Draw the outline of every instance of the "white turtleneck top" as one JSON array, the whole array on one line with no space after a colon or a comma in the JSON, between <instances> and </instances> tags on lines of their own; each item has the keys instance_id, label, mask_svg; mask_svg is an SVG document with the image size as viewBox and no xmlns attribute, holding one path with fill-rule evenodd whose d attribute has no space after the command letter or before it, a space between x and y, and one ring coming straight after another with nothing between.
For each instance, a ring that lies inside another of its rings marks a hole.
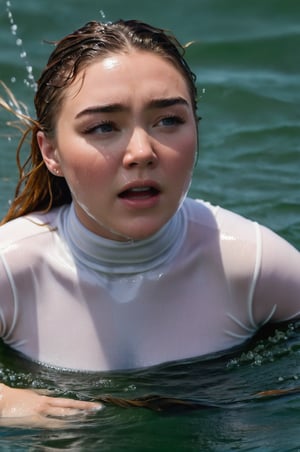
<instances>
[{"instance_id":1,"label":"white turtleneck top","mask_svg":"<svg viewBox=\"0 0 300 452\"><path fill-rule=\"evenodd\" d=\"M142 241L118 242L105 239L90 232L78 221L72 204L55 209L47 214L32 214L12 221L0 227L0 334L4 342L33 360L64 368L96 371L134 368L153 365L163 362L198 356L232 347L251 337L264 322L290 319L300 315L300 255L297 250L269 230L235 214L200 201L186 199L179 211L157 234Z\"/></svg>"}]
</instances>

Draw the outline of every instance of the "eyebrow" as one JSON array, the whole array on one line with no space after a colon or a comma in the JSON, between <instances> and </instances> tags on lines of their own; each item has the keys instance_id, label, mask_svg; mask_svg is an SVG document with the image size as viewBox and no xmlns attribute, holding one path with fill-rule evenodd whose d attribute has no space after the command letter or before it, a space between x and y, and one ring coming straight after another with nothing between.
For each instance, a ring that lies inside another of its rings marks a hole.
<instances>
[{"instance_id":1,"label":"eyebrow","mask_svg":"<svg viewBox=\"0 0 300 452\"><path fill-rule=\"evenodd\" d=\"M185 99L181 97L177 97L173 98L169 98L155 99L151 100L148 104L148 108L164 108L176 105L183 105L187 106L189 105L186 99Z\"/></svg>"},{"instance_id":2,"label":"eyebrow","mask_svg":"<svg viewBox=\"0 0 300 452\"><path fill-rule=\"evenodd\" d=\"M109 104L101 106L102 105L92 106L87 108L81 111L76 115L76 119L87 115L91 115L99 113L111 113L127 111L130 110L126 106L120 103L112 103L114 104ZM160 109L169 107L177 105L182 105L187 106L190 104L182 97L176 97L174 98L170 98L154 99L150 100L147 104L147 109Z\"/></svg>"}]
</instances>

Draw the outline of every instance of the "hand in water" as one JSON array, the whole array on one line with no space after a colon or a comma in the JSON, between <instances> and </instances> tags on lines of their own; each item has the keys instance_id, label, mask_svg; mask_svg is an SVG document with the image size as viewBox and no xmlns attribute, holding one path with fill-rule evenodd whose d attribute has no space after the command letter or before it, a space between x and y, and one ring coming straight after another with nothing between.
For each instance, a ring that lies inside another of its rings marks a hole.
<instances>
[{"instance_id":1,"label":"hand in water","mask_svg":"<svg viewBox=\"0 0 300 452\"><path fill-rule=\"evenodd\" d=\"M90 402L42 395L32 390L26 389L18 389L12 388L0 383L0 426L28 426L48 428L59 428L66 427L69 419L76 417L92 413L103 408L101 403Z\"/></svg>"}]
</instances>

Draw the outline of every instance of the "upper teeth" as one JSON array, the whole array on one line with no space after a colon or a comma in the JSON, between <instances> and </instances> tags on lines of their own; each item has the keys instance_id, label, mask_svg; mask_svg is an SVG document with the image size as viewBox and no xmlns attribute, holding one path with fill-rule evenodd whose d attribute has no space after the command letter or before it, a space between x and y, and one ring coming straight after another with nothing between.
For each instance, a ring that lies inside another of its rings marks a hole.
<instances>
[{"instance_id":1,"label":"upper teeth","mask_svg":"<svg viewBox=\"0 0 300 452\"><path fill-rule=\"evenodd\" d=\"M149 187L134 187L136 188L132 188L131 191L139 192L143 191L147 191L151 188Z\"/></svg>"}]
</instances>

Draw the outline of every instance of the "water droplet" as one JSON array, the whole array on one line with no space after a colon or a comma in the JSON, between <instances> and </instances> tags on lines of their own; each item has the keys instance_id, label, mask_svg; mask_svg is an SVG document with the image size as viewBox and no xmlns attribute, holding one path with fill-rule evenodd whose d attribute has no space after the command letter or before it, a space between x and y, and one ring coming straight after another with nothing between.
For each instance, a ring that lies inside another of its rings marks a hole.
<instances>
[{"instance_id":1,"label":"water droplet","mask_svg":"<svg viewBox=\"0 0 300 452\"><path fill-rule=\"evenodd\" d=\"M105 20L106 18L106 16L103 10L101 10L99 11L102 19Z\"/></svg>"},{"instance_id":2,"label":"water droplet","mask_svg":"<svg viewBox=\"0 0 300 452\"><path fill-rule=\"evenodd\" d=\"M32 88L36 91L37 87L37 85L35 81L34 82L34 77L32 73L32 66L30 66L26 60L27 56L27 53L23 47L23 39L19 38L17 33L18 27L14 20L13 15L11 9L11 3L10 0L6 1L6 10L7 14L11 27L11 34L16 37L16 46L21 47L20 52L20 58L24 60L25 58L25 67L28 75L27 76L27 80L24 80L25 85L26 85ZM16 82L16 78L11 76L11 80L14 84Z\"/></svg>"},{"instance_id":3,"label":"water droplet","mask_svg":"<svg viewBox=\"0 0 300 452\"><path fill-rule=\"evenodd\" d=\"M14 35L16 35L17 31L17 25L13 23L12 22L11 29L11 33Z\"/></svg>"},{"instance_id":4,"label":"water droplet","mask_svg":"<svg viewBox=\"0 0 300 452\"><path fill-rule=\"evenodd\" d=\"M136 386L134 384L130 384L129 386L124 388L124 391L129 392L136 391Z\"/></svg>"}]
</instances>

